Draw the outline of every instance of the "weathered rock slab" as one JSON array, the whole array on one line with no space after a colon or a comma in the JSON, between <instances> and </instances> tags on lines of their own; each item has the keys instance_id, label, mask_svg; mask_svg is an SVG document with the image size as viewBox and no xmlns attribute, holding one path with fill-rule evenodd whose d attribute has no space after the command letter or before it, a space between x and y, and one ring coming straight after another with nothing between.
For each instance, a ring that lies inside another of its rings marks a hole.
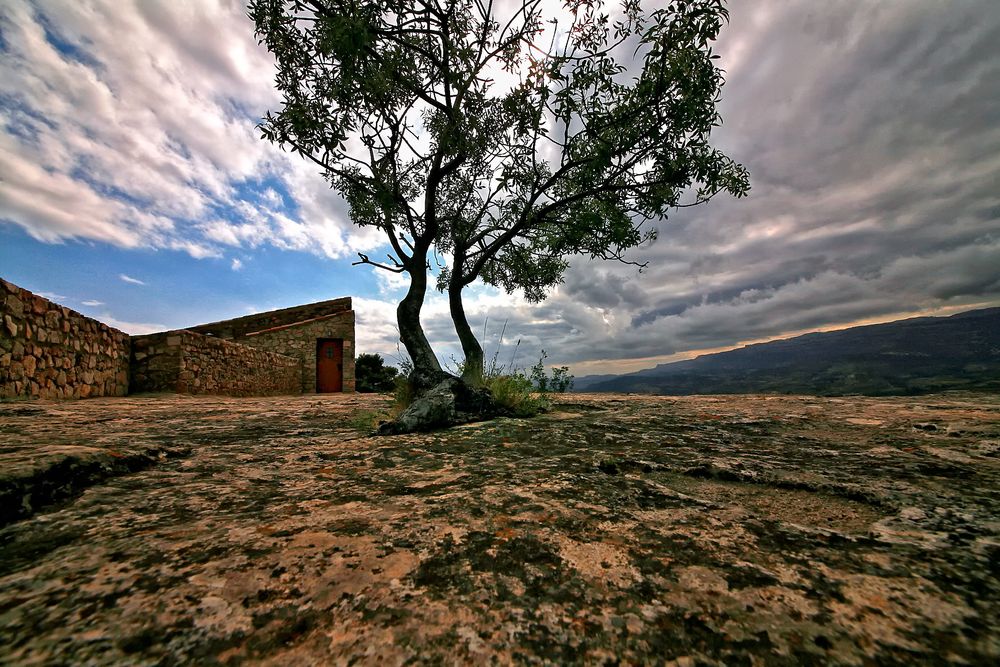
<instances>
[{"instance_id":1,"label":"weathered rock slab","mask_svg":"<svg viewBox=\"0 0 1000 667\"><path fill-rule=\"evenodd\" d=\"M415 399L396 419L382 423L378 431L383 434L400 434L424 432L490 419L500 415L502 411L494 401L488 389L470 386L457 377L448 376Z\"/></svg>"},{"instance_id":2,"label":"weathered rock slab","mask_svg":"<svg viewBox=\"0 0 1000 667\"><path fill-rule=\"evenodd\" d=\"M269 664L915 664L922 663L995 664L1000 658L1000 398L960 394L916 398L682 397L575 395L558 398L555 412L534 420L502 419L426 434L370 438L355 426L386 406L386 398L360 395L236 399L179 397L110 399L64 404L22 403L0 415L0 457L24 455L33 445L107 447L129 441L191 447L190 455L91 486L75 498L0 529L0 664L190 664L250 662Z\"/></svg>"}]
</instances>

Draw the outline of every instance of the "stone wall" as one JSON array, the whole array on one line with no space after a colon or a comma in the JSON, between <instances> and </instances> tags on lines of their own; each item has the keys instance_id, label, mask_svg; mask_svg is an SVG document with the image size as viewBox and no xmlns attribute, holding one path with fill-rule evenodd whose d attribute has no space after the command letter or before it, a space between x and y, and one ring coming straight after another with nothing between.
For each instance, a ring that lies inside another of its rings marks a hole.
<instances>
[{"instance_id":1,"label":"stone wall","mask_svg":"<svg viewBox=\"0 0 1000 667\"><path fill-rule=\"evenodd\" d=\"M35 398L52 399L126 395L129 383L129 335L0 279L0 399Z\"/></svg>"},{"instance_id":2,"label":"stone wall","mask_svg":"<svg viewBox=\"0 0 1000 667\"><path fill-rule=\"evenodd\" d=\"M238 339L251 333L283 326L327 316L337 312L352 311L352 302L350 297L341 298L271 311L218 322L210 323L186 328L186 330L198 333L208 334L227 339Z\"/></svg>"},{"instance_id":3,"label":"stone wall","mask_svg":"<svg viewBox=\"0 0 1000 667\"><path fill-rule=\"evenodd\" d=\"M81 398L103 396L123 396L130 392L176 392L202 394L247 395L288 394L316 391L316 355L318 339L339 339L343 341L343 391L355 391L354 342L354 314L350 298L341 298L202 325L193 328L133 337L0 279L0 398Z\"/></svg>"},{"instance_id":4,"label":"stone wall","mask_svg":"<svg viewBox=\"0 0 1000 667\"><path fill-rule=\"evenodd\" d=\"M301 365L302 393L315 393L316 389L317 339L343 339L343 392L355 392L355 370L354 347L355 315L352 309L307 321L257 332L240 339L240 343L264 350L269 350L298 358Z\"/></svg>"},{"instance_id":5,"label":"stone wall","mask_svg":"<svg viewBox=\"0 0 1000 667\"><path fill-rule=\"evenodd\" d=\"M256 348L184 330L177 330L132 338L132 371L131 392L173 392L193 394L217 394L235 396L298 394L302 390L301 365L297 359Z\"/></svg>"}]
</instances>

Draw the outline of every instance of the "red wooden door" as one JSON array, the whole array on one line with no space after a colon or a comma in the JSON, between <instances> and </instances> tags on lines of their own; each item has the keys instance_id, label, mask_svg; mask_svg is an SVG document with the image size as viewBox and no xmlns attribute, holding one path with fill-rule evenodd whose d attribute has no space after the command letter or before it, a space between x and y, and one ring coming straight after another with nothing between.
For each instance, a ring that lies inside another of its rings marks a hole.
<instances>
[{"instance_id":1,"label":"red wooden door","mask_svg":"<svg viewBox=\"0 0 1000 667\"><path fill-rule=\"evenodd\" d=\"M317 393L341 392L343 388L343 340L320 339L317 343Z\"/></svg>"}]
</instances>

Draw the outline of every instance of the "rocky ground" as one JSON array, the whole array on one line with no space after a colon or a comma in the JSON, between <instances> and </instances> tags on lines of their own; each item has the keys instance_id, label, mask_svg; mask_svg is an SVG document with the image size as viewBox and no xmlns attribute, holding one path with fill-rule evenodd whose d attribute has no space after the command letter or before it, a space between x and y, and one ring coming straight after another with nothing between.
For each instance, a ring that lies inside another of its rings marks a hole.
<instances>
[{"instance_id":1,"label":"rocky ground","mask_svg":"<svg viewBox=\"0 0 1000 667\"><path fill-rule=\"evenodd\" d=\"M366 433L385 398L356 395L237 399L181 396L0 404L0 490L10 523L0 530L0 663L5 664L575 664L997 664L1000 653L1000 396L953 395L910 398L564 396L549 415L532 420L505 419L424 435L370 437Z\"/></svg>"}]
</instances>

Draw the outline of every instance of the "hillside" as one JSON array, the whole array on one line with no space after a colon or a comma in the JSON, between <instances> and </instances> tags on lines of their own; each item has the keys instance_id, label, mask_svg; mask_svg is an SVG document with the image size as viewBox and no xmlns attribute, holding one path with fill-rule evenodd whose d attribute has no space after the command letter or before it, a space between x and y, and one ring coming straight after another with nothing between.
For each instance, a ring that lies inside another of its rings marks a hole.
<instances>
[{"instance_id":1,"label":"hillside","mask_svg":"<svg viewBox=\"0 0 1000 667\"><path fill-rule=\"evenodd\" d=\"M579 378L576 391L613 392L636 392L670 395L740 393L774 393L895 395L920 394L952 389L1000 391L1000 307L966 312L947 317L923 317L829 332L813 333L668 364L626 375Z\"/></svg>"}]
</instances>

